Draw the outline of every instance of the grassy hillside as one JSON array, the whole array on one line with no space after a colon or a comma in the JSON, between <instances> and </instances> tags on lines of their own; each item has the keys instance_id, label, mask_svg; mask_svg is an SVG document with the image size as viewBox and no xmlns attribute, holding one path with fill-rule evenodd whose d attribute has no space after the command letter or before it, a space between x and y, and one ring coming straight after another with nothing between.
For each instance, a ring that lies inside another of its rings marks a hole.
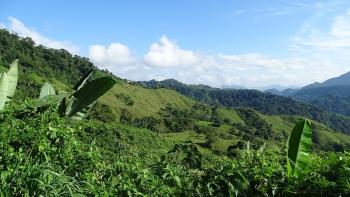
<instances>
[{"instance_id":1,"label":"grassy hillside","mask_svg":"<svg viewBox=\"0 0 350 197\"><path fill-rule=\"evenodd\" d=\"M342 149L349 149L350 136L332 130L314 120L314 150L337 150L341 153L327 152L317 153L317 151L310 153L309 165L296 176L288 177L286 167L285 141L293 126L299 117L290 115L266 115L246 107L225 108L196 101L172 90L162 88L150 89L127 82L99 69L93 77L109 75L119 82L104 96L85 120L77 121L59 115L56 103L40 108L25 108L27 112L18 117L18 109L26 105L30 98L36 98L39 93L39 88L44 81L50 81L57 90L70 91L74 83L93 66L86 58L71 55L63 50L47 49L41 46L35 46L30 39L22 39L0 29L0 61L3 71L13 58L19 58L21 67L18 90L13 101L8 103L0 113L0 196L234 196L283 196L297 194L328 196L332 195L349 194L349 180L350 155Z\"/></svg>"},{"instance_id":2,"label":"grassy hillside","mask_svg":"<svg viewBox=\"0 0 350 197\"><path fill-rule=\"evenodd\" d=\"M350 117L328 112L316 106L298 101L291 98L265 93L255 90L243 90L225 89L213 88L208 86L198 85L187 85L172 79L161 81L154 81L138 82L146 87L154 89L161 88L167 88L175 90L182 94L190 97L198 101L201 101L210 104L214 104L229 107L247 107L252 108L264 114L277 115L300 115L323 123L331 128L345 133L350 134Z\"/></svg>"},{"instance_id":3,"label":"grassy hillside","mask_svg":"<svg viewBox=\"0 0 350 197\"><path fill-rule=\"evenodd\" d=\"M225 153L228 147L235 144L239 141L250 141L257 146L261 145L266 142L279 143L287 137L295 122L295 118L281 116L263 115L257 112L243 108L234 109L211 106L193 100L173 90L161 88L149 89L126 81L113 76L119 83L101 99L99 103L93 110L89 117L106 122L120 122L142 128L147 128L159 133L169 133L176 139L183 141L191 139L195 141L199 139L198 144L202 147ZM37 97L41 85L46 81L50 81L57 90L69 91L74 84L85 73L90 69L97 69L95 77L110 75L110 73L99 70L84 57L74 56L63 50L46 49L42 46L35 46L29 37L24 39L0 29L1 52L0 57L1 70L7 70L6 66L15 58L20 58L20 77L18 90L15 101L20 102L31 97ZM332 144L337 144L341 147L347 147L350 142L347 135L337 133L323 125L321 132L316 132L315 139L317 146L326 149L334 149ZM199 91L207 92L208 86L200 86ZM196 94L200 97L205 94ZM165 138L168 134L164 134Z\"/></svg>"},{"instance_id":4,"label":"grassy hillside","mask_svg":"<svg viewBox=\"0 0 350 197\"><path fill-rule=\"evenodd\" d=\"M126 109L130 112L133 117L138 118L142 118L148 116L153 116L157 117L161 116L157 113L161 110L159 109L165 108L166 104L170 104L177 108L182 109L189 109L195 102L195 101L177 93L176 91L165 89L151 90L135 85L129 84L125 82L121 82L116 86L104 96L102 98L100 103L108 106L115 113L117 121L119 120L122 109Z\"/></svg>"},{"instance_id":5,"label":"grassy hillside","mask_svg":"<svg viewBox=\"0 0 350 197\"><path fill-rule=\"evenodd\" d=\"M348 168L350 164L350 156L346 153L335 155L331 153L315 154L310 154L310 165L297 176L286 178L284 148L273 147L266 148L262 146L257 150L243 147L231 150L226 154L219 154L228 140L212 144L216 151L212 151L198 144L207 141L202 134L191 131L176 133L158 134L146 129L137 128L117 123L107 123L94 120L73 121L58 116L54 106L44 111L20 118L13 117L15 106L8 105L6 110L2 112L0 132L0 163L1 167L0 196L94 196L98 195L113 196L161 196L165 195L174 196L226 196L234 193L240 196L270 196L274 195L283 196L296 193L322 195L347 195L350 191L346 184L349 180L349 173L343 168ZM196 142L183 142L184 139ZM201 121L200 125L209 125ZM228 128L221 126L223 131Z\"/></svg>"},{"instance_id":6,"label":"grassy hillside","mask_svg":"<svg viewBox=\"0 0 350 197\"><path fill-rule=\"evenodd\" d=\"M335 85L331 86L309 87L302 88L291 96L296 99L313 104L313 105L318 106L324 109L334 112L349 116L350 114L350 85Z\"/></svg>"}]
</instances>

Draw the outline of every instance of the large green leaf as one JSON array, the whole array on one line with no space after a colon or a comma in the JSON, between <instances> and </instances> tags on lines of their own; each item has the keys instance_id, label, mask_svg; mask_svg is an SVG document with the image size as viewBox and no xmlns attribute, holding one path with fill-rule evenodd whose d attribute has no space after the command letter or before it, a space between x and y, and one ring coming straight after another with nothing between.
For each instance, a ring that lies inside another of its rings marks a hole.
<instances>
[{"instance_id":1,"label":"large green leaf","mask_svg":"<svg viewBox=\"0 0 350 197\"><path fill-rule=\"evenodd\" d=\"M288 150L287 155L288 157L287 164L288 176L292 175L296 171L304 169L309 163L309 153L311 149L312 143L312 134L311 123L308 119L303 119L295 125L295 126L290 134L288 141L287 148Z\"/></svg>"},{"instance_id":2,"label":"large green leaf","mask_svg":"<svg viewBox=\"0 0 350 197\"><path fill-rule=\"evenodd\" d=\"M89 78L93 73L94 70L92 68L87 74L82 77L84 78L80 78L82 79L73 87L74 90L78 90L83 87Z\"/></svg>"},{"instance_id":3,"label":"large green leaf","mask_svg":"<svg viewBox=\"0 0 350 197\"><path fill-rule=\"evenodd\" d=\"M78 112L72 116L70 117L73 119L78 120L82 120L90 110L90 109L96 105L97 101L94 102L86 107L85 107Z\"/></svg>"},{"instance_id":4,"label":"large green leaf","mask_svg":"<svg viewBox=\"0 0 350 197\"><path fill-rule=\"evenodd\" d=\"M97 100L97 99L103 95L110 89L115 85L116 81L109 77L104 77L97 79L87 83L87 84L74 93L73 94L70 99L66 106L66 108L65 115L69 117L76 118L74 117L83 117L91 107Z\"/></svg>"},{"instance_id":5,"label":"large green leaf","mask_svg":"<svg viewBox=\"0 0 350 197\"><path fill-rule=\"evenodd\" d=\"M46 82L45 82L41 88L41 89L40 93L39 98L43 98L50 95L54 95L56 94L54 89L52 85L50 83Z\"/></svg>"},{"instance_id":6,"label":"large green leaf","mask_svg":"<svg viewBox=\"0 0 350 197\"><path fill-rule=\"evenodd\" d=\"M7 96L8 94L8 77L6 73L0 73L0 110L4 108L5 104L8 100Z\"/></svg>"},{"instance_id":7,"label":"large green leaf","mask_svg":"<svg viewBox=\"0 0 350 197\"><path fill-rule=\"evenodd\" d=\"M7 95L10 99L11 98L13 97L15 93L18 80L18 58L11 63L10 68L7 73L8 79L8 90Z\"/></svg>"}]
</instances>

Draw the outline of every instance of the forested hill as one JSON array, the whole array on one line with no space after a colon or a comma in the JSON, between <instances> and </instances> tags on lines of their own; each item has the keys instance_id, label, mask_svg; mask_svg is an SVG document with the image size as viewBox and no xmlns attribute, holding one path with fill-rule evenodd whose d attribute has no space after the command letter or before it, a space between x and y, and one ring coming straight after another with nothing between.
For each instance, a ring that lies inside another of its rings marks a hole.
<instances>
[{"instance_id":1,"label":"forested hill","mask_svg":"<svg viewBox=\"0 0 350 197\"><path fill-rule=\"evenodd\" d=\"M318 121L323 123L336 130L338 130L348 134L350 133L350 118L348 117L333 113L328 112L318 107L297 101L290 98L261 92L256 90L245 90L223 89L213 88L208 86L198 85L187 85L172 79L159 81L152 80L150 81L138 82L148 88L167 88L175 90L180 93L200 101L206 102L206 103L222 105L228 107L250 107L264 114L279 115L301 115Z\"/></svg>"},{"instance_id":2,"label":"forested hill","mask_svg":"<svg viewBox=\"0 0 350 197\"><path fill-rule=\"evenodd\" d=\"M95 77L103 75L110 75L108 72L99 70L86 58L71 54L64 50L50 49L40 45L36 46L32 39L28 38L22 38L5 30L0 29L0 70L5 69L2 65L8 65L16 58L20 59L21 68L20 73L21 78L16 96L16 100L27 98L34 98L38 96L41 85L48 80L58 89L62 90L66 89L69 90L75 82L92 68L97 70ZM328 113L311 105L304 104L285 97L277 96L252 90L222 90L203 85L195 86L189 86L178 82L174 80L168 80L161 82L152 81L143 83L149 87L166 87L177 91L192 98L212 104L219 104L230 107L250 107L259 111L265 114L278 115L300 115L311 118L327 125L335 130L350 134L350 119L342 116ZM109 104L115 101L114 95L119 93L112 93L102 100L102 103ZM119 106L109 106L115 114L120 115L122 110ZM145 111L138 110L137 115ZM167 92L165 96L172 94L171 92Z\"/></svg>"},{"instance_id":3,"label":"forested hill","mask_svg":"<svg viewBox=\"0 0 350 197\"><path fill-rule=\"evenodd\" d=\"M93 68L98 70L97 75L103 74L87 58L74 55L63 49L58 50L47 48L41 45L36 46L34 42L30 37L22 38L1 28L0 30L0 72L4 69L3 65L8 65L15 59L19 59L21 65L20 69L21 80L19 80L18 88L19 90L16 94L17 99L20 98L37 97L42 83L47 79L57 87L61 89L66 89L72 87L83 75Z\"/></svg>"},{"instance_id":4,"label":"forested hill","mask_svg":"<svg viewBox=\"0 0 350 197\"><path fill-rule=\"evenodd\" d=\"M300 101L312 104L328 111L350 116L350 71L344 74L334 78L329 79L321 83L314 83L306 86L300 89L286 89L282 91L271 89L265 91L276 95L287 96Z\"/></svg>"}]
</instances>

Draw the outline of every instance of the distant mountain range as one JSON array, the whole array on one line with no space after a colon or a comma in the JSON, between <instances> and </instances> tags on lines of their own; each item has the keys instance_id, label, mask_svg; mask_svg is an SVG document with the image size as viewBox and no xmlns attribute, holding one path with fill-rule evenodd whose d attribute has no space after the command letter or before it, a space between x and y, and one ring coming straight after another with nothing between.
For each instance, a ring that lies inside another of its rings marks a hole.
<instances>
[{"instance_id":1,"label":"distant mountain range","mask_svg":"<svg viewBox=\"0 0 350 197\"><path fill-rule=\"evenodd\" d=\"M348 72L344 74L337 77L332 78L325 81L321 83L314 83L306 86L301 89L319 88L322 87L339 86L349 86L350 84L350 72Z\"/></svg>"},{"instance_id":2,"label":"distant mountain range","mask_svg":"<svg viewBox=\"0 0 350 197\"><path fill-rule=\"evenodd\" d=\"M257 87L252 87L248 88L240 85L223 85L222 88L225 89L253 89L261 91L273 91L277 90L278 92L281 91L288 89L298 89L301 87L295 86L285 86L276 84L272 84L272 85Z\"/></svg>"},{"instance_id":3,"label":"distant mountain range","mask_svg":"<svg viewBox=\"0 0 350 197\"><path fill-rule=\"evenodd\" d=\"M264 91L272 94L290 97L302 101L307 102L327 110L345 115L350 116L350 71L340 76L329 79L321 83L314 83L301 88L302 89L287 89L280 91L281 90L271 89Z\"/></svg>"},{"instance_id":4,"label":"distant mountain range","mask_svg":"<svg viewBox=\"0 0 350 197\"><path fill-rule=\"evenodd\" d=\"M134 127L145 128L164 134L171 132L174 139L191 140L204 148L210 147L211 150L226 152L229 146L242 139L256 144L263 143L276 143L286 138L301 115L313 120L314 129L313 141L324 150L340 150L350 146L350 117L328 112L318 107L285 97L254 90L239 90L214 88L204 85L187 85L174 80L140 82L145 88L128 80L123 80L104 71L98 69L86 58L71 54L65 50L57 50L35 45L31 38L21 38L4 30L0 29L0 71L6 71L9 64L17 57L20 62L20 66L18 86L13 102L19 104L31 98L37 98L42 84L48 81L59 91L71 91L77 80L92 69L96 70L94 77L110 76L119 82L107 94L102 97L90 113L88 118L108 122L131 126L129 131L135 131ZM188 136L181 131L197 133L197 134ZM144 149L144 143L137 144ZM112 131L101 129L105 132ZM168 90L161 87L168 87ZM142 132L149 132L147 129Z\"/></svg>"},{"instance_id":5,"label":"distant mountain range","mask_svg":"<svg viewBox=\"0 0 350 197\"><path fill-rule=\"evenodd\" d=\"M322 122L335 130L340 130L347 133L350 133L350 117L346 117L335 113L330 113L323 109L314 105L309 104L290 98L262 92L257 90L246 90L225 89L215 88L204 85L187 85L173 79L167 79L169 80L158 81L154 80L137 82L146 87L154 89L163 88L172 89L182 94L199 101L213 105L216 105L228 107L248 107L264 114L275 115L299 115Z\"/></svg>"}]
</instances>

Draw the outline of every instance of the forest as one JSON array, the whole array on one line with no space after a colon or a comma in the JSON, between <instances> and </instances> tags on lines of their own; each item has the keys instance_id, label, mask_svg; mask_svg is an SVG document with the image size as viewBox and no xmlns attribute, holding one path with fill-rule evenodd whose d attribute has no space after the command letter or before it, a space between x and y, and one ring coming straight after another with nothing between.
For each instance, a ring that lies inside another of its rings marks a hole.
<instances>
[{"instance_id":1,"label":"forest","mask_svg":"<svg viewBox=\"0 0 350 197\"><path fill-rule=\"evenodd\" d=\"M249 90L222 90L205 86L193 87L170 80L171 84L159 82L131 82L117 77L105 70L98 69L86 58L71 54L64 50L51 49L34 43L31 38L22 38L5 30L0 29L0 133L0 196L301 196L345 196L350 194L350 154L349 117L329 112L323 109L285 97Z\"/></svg>"}]
</instances>

